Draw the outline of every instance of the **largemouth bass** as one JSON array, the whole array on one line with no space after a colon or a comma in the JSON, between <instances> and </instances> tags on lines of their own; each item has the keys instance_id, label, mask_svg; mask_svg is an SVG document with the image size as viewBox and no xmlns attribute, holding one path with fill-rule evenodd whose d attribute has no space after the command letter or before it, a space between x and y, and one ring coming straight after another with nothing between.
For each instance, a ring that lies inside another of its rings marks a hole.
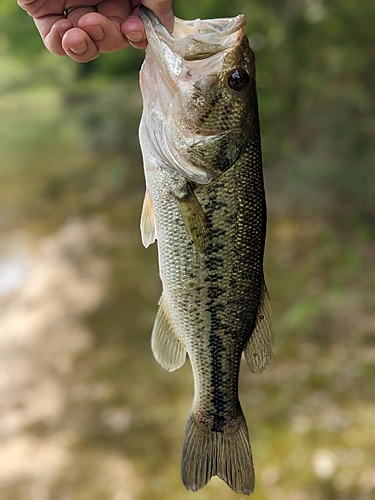
<instances>
[{"instance_id":1,"label":"largemouth bass","mask_svg":"<svg viewBox=\"0 0 375 500\"><path fill-rule=\"evenodd\" d=\"M245 21L243 16L225 19L185 21L176 18L172 36L149 10L142 8L141 14L149 41L140 77L144 106L140 129L140 139L145 168L146 191L141 220L142 241L146 247L157 239L160 274L163 290L152 334L152 349L155 357L162 366L171 371L181 367L188 353L194 374L195 395L187 425L182 460L182 477L186 488L196 491L202 487L215 475L224 480L235 492L251 494L254 487L254 472L246 422L238 399L238 381L242 352L253 371L263 371L272 356L272 337L269 301L263 274L263 258L266 229L266 209L262 170L260 136L255 78L255 59L245 34Z\"/></svg>"}]
</instances>

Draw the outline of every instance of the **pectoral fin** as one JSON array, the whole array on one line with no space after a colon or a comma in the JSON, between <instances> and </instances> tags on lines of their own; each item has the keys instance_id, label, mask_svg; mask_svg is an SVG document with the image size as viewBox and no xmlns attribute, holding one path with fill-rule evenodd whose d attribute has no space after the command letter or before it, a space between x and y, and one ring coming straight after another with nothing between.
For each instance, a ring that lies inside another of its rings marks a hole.
<instances>
[{"instance_id":1,"label":"pectoral fin","mask_svg":"<svg viewBox=\"0 0 375 500\"><path fill-rule=\"evenodd\" d=\"M151 244L155 242L156 238L156 229L154 209L153 203L149 194L146 189L143 205L140 225L141 231L141 237L143 245L147 248Z\"/></svg>"},{"instance_id":2,"label":"pectoral fin","mask_svg":"<svg viewBox=\"0 0 375 500\"><path fill-rule=\"evenodd\" d=\"M260 302L256 322L252 333L245 346L244 353L249 368L254 372L261 372L265 369L271 358L273 353L273 334L271 318L271 308L268 293L265 284L263 283Z\"/></svg>"},{"instance_id":3,"label":"pectoral fin","mask_svg":"<svg viewBox=\"0 0 375 500\"><path fill-rule=\"evenodd\" d=\"M209 230L206 217L202 208L194 193L192 188L189 183L186 183L183 190L178 193L172 193L176 200L186 228L195 247L198 252L203 254L208 246L210 239Z\"/></svg>"},{"instance_id":4,"label":"pectoral fin","mask_svg":"<svg viewBox=\"0 0 375 500\"><path fill-rule=\"evenodd\" d=\"M184 346L178 338L171 321L167 305L163 296L162 295L160 302L152 333L151 342L152 350L155 358L163 367L169 371L174 371L184 364L186 357L186 350Z\"/></svg>"}]
</instances>

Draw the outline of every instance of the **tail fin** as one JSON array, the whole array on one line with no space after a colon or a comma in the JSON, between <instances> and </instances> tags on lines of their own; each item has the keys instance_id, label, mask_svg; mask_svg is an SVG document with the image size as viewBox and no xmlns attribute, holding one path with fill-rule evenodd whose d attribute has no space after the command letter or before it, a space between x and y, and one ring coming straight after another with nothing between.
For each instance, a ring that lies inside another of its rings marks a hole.
<instances>
[{"instance_id":1,"label":"tail fin","mask_svg":"<svg viewBox=\"0 0 375 500\"><path fill-rule=\"evenodd\" d=\"M196 417L192 411L188 419L183 450L181 472L185 488L196 491L205 486L212 476L216 475L227 483L229 487L237 493L251 495L254 488L254 474L252 458L246 422L242 413L237 418L237 424L221 432L212 431L197 422Z\"/></svg>"}]
</instances>

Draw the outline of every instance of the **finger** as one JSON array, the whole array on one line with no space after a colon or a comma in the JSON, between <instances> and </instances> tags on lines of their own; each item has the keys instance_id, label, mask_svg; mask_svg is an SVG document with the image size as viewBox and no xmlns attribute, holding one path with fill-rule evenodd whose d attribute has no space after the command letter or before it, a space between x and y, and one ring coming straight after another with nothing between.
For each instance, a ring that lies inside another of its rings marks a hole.
<instances>
[{"instance_id":1,"label":"finger","mask_svg":"<svg viewBox=\"0 0 375 500\"><path fill-rule=\"evenodd\" d=\"M62 40L66 32L73 27L72 23L68 19L63 19L58 21L51 27L49 32L44 38L44 43L48 50L56 55L60 55L65 56L66 54L62 46Z\"/></svg>"},{"instance_id":2,"label":"finger","mask_svg":"<svg viewBox=\"0 0 375 500\"><path fill-rule=\"evenodd\" d=\"M49 0L17 0L18 5L29 14L32 18L44 16L51 14L59 15L60 14L63 18L63 12L65 0L55 0L52 2Z\"/></svg>"},{"instance_id":3,"label":"finger","mask_svg":"<svg viewBox=\"0 0 375 500\"><path fill-rule=\"evenodd\" d=\"M64 34L62 40L62 48L65 54L69 56L73 60L77 62L88 62L97 58L100 52L97 47L95 41L90 38L86 33L86 32L78 27L80 20L86 16L92 14L96 7L84 6L70 11L67 16L69 21L75 26Z\"/></svg>"},{"instance_id":4,"label":"finger","mask_svg":"<svg viewBox=\"0 0 375 500\"><path fill-rule=\"evenodd\" d=\"M96 46L100 52L109 52L121 49L129 45L128 41L123 35L120 29L121 23L121 19L115 18L111 18L111 20L98 13L91 13L85 15L78 20L78 27L86 32L89 37L94 41Z\"/></svg>"},{"instance_id":5,"label":"finger","mask_svg":"<svg viewBox=\"0 0 375 500\"><path fill-rule=\"evenodd\" d=\"M127 39L132 46L136 48L145 48L147 44L147 41L144 26L139 16L137 15L131 15L122 23L121 28L122 33Z\"/></svg>"},{"instance_id":6,"label":"finger","mask_svg":"<svg viewBox=\"0 0 375 500\"><path fill-rule=\"evenodd\" d=\"M72 28L65 33L62 39L62 47L67 55L73 60L77 62L88 62L95 59L100 53L96 45L93 40L89 37L85 31L79 28Z\"/></svg>"},{"instance_id":7,"label":"finger","mask_svg":"<svg viewBox=\"0 0 375 500\"><path fill-rule=\"evenodd\" d=\"M84 15L97 12L97 6L81 5L78 6L69 8L63 12L66 14L67 19L68 19L72 22L74 26L77 26L79 21Z\"/></svg>"},{"instance_id":8,"label":"finger","mask_svg":"<svg viewBox=\"0 0 375 500\"><path fill-rule=\"evenodd\" d=\"M172 0L142 0L142 4L146 7L150 9L159 19L164 26L171 32L173 31L174 23L174 15L172 9Z\"/></svg>"},{"instance_id":9,"label":"finger","mask_svg":"<svg viewBox=\"0 0 375 500\"><path fill-rule=\"evenodd\" d=\"M66 30L72 26L65 21L64 20L63 8L64 0L57 0L53 2L48 2L48 0L18 0L19 6L27 12L33 18L37 28L47 48L52 52L59 55L63 53L61 46L61 38ZM62 22L64 24L58 24L58 29L55 29L55 24ZM53 33L48 37L48 36L53 29ZM50 39L46 41L46 36Z\"/></svg>"}]
</instances>

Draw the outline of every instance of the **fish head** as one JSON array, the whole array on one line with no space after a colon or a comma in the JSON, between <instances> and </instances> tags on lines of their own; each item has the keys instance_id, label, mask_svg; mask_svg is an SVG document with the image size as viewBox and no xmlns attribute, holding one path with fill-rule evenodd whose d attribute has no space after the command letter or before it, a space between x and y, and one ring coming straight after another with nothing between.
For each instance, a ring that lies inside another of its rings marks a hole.
<instances>
[{"instance_id":1,"label":"fish head","mask_svg":"<svg viewBox=\"0 0 375 500\"><path fill-rule=\"evenodd\" d=\"M257 101L255 85L255 57L246 37L244 16L223 19L184 21L176 18L174 31L171 35L152 13L142 7L142 16L148 40L144 71L147 81L141 76L141 86L145 95L145 89L153 93L152 106L148 113L150 127L160 130L156 138L161 154L186 178L204 184L218 177L235 163L241 155L251 135L257 131Z\"/></svg>"}]
</instances>

